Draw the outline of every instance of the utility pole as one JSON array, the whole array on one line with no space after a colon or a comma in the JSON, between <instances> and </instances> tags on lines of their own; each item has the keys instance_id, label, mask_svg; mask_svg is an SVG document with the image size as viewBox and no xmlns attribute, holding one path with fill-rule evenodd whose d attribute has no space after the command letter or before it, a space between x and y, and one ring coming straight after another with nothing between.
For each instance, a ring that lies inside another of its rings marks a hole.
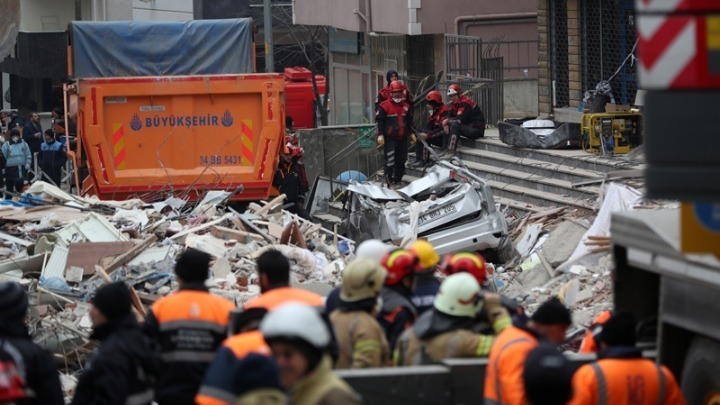
<instances>
[{"instance_id":1,"label":"utility pole","mask_svg":"<svg viewBox=\"0 0 720 405\"><path fill-rule=\"evenodd\" d=\"M264 28L263 26L265 41L265 62L266 72L273 72L274 70L273 40L272 25L272 19L271 0L264 0Z\"/></svg>"}]
</instances>

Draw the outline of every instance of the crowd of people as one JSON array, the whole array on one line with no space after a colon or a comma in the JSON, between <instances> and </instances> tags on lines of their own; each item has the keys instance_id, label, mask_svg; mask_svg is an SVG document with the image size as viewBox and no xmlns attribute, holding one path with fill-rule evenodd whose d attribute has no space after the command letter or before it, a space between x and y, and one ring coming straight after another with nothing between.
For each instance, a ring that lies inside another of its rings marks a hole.
<instances>
[{"instance_id":1,"label":"crowd of people","mask_svg":"<svg viewBox=\"0 0 720 405\"><path fill-rule=\"evenodd\" d=\"M0 188L5 186L6 197L22 193L24 189L32 180L37 179L59 186L62 179L62 171L67 159L67 139L62 110L57 108L52 110L52 119L51 128L44 131L37 112L32 112L25 120L15 111L8 112L4 111L0 112L0 119L3 129L0 139L0 168L3 172L0 181ZM37 173L35 168L37 162Z\"/></svg>"},{"instance_id":2,"label":"crowd of people","mask_svg":"<svg viewBox=\"0 0 720 405\"><path fill-rule=\"evenodd\" d=\"M354 258L343 271L342 284L325 298L290 284L290 262L279 250L266 250L255 260L261 294L237 308L235 303L211 294L205 284L211 264L211 256L198 250L186 249L176 262L177 291L155 302L144 320L138 322L129 289L121 281L99 287L91 302L92 338L100 343L80 375L72 404L203 404L360 404L363 399L332 370L436 364L446 358L489 358L484 383L485 404L681 404L685 402L670 370L644 358L636 346L635 319L627 312L604 313L587 333L582 351L596 351L599 360L581 367L575 374L559 349L572 322L571 313L557 297L546 301L529 317L513 302L486 288L488 266L478 253L449 254L442 260L429 243L421 240L403 250L372 239L359 244ZM25 398L23 404L63 404L53 357L30 341L24 322L29 303L24 288L14 282L0 283L0 365L11 390L0 384L0 402Z\"/></svg>"},{"instance_id":3,"label":"crowd of people","mask_svg":"<svg viewBox=\"0 0 720 405\"><path fill-rule=\"evenodd\" d=\"M385 182L390 186L396 186L401 183L405 170L410 143L415 143L415 161L411 163L411 167L424 167L430 163L430 146L445 150L440 155L445 158L454 158L460 138L477 139L484 136L486 120L482 110L462 89L459 84L451 84L447 89L448 103L444 102L441 93L433 90L426 94L424 101L428 114L428 123L421 129L415 129L414 124L414 107L420 100L415 100L407 86L400 81L396 71L390 70L386 74L387 86L380 90L375 103L378 144L383 147Z\"/></svg>"}]
</instances>

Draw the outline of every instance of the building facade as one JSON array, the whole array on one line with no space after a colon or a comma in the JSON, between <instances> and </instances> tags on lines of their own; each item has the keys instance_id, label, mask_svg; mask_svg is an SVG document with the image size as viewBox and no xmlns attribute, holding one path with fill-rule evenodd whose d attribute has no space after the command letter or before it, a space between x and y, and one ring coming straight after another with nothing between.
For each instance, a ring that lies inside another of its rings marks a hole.
<instances>
[{"instance_id":1,"label":"building facade","mask_svg":"<svg viewBox=\"0 0 720 405\"><path fill-rule=\"evenodd\" d=\"M503 58L504 66L500 68L507 79L528 82L531 102L536 108L538 41L536 0L499 1L485 0L455 0L451 2L436 0L295 0L293 4L295 24L332 26L329 42L330 61L329 65L331 109L333 122L338 125L372 122L374 118L373 102L377 91L386 84L385 73L390 69L397 70L401 78L409 84L411 91L415 90L423 78L444 70L446 81L463 81L470 82L485 75L483 61L487 58Z\"/></svg>"}]
</instances>

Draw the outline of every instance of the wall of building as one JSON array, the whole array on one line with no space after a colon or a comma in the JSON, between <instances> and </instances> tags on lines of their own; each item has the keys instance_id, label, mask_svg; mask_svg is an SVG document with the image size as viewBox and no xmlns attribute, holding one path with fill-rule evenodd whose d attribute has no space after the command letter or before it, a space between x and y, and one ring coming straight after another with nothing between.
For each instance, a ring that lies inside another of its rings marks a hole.
<instances>
[{"instance_id":1,"label":"wall of building","mask_svg":"<svg viewBox=\"0 0 720 405\"><path fill-rule=\"evenodd\" d=\"M106 16L108 21L118 21L133 20L133 0L97 0L99 1L103 1L107 8Z\"/></svg>"},{"instance_id":2,"label":"wall of building","mask_svg":"<svg viewBox=\"0 0 720 405\"><path fill-rule=\"evenodd\" d=\"M476 16L480 15L484 16L500 14L534 12L537 10L536 5L536 0L516 0L508 1L486 0L455 0L449 1L427 0L421 0L421 6L417 12L417 19L422 25L422 32L426 34L429 33L457 33L455 23L456 19L465 16Z\"/></svg>"},{"instance_id":3,"label":"wall of building","mask_svg":"<svg viewBox=\"0 0 720 405\"><path fill-rule=\"evenodd\" d=\"M549 115L552 111L551 85L550 62L549 39L549 0L537 0L537 20L539 40L538 51L538 111L540 115Z\"/></svg>"},{"instance_id":4,"label":"wall of building","mask_svg":"<svg viewBox=\"0 0 720 405\"><path fill-rule=\"evenodd\" d=\"M27 32L61 31L65 30L69 22L73 20L75 15L75 2L72 0L22 0L20 3L20 31Z\"/></svg>"},{"instance_id":5,"label":"wall of building","mask_svg":"<svg viewBox=\"0 0 720 405\"><path fill-rule=\"evenodd\" d=\"M538 117L538 79L506 79L504 82L504 118L513 118Z\"/></svg>"},{"instance_id":6,"label":"wall of building","mask_svg":"<svg viewBox=\"0 0 720 405\"><path fill-rule=\"evenodd\" d=\"M294 5L295 21L298 24L313 25L330 25L336 28L351 31L359 32L364 31L364 26L360 17L353 12L353 9L364 10L364 0L293 0Z\"/></svg>"},{"instance_id":7,"label":"wall of building","mask_svg":"<svg viewBox=\"0 0 720 405\"><path fill-rule=\"evenodd\" d=\"M151 1L133 0L132 20L139 20L168 21L181 21L193 19L193 4L192 0L155 0Z\"/></svg>"}]
</instances>

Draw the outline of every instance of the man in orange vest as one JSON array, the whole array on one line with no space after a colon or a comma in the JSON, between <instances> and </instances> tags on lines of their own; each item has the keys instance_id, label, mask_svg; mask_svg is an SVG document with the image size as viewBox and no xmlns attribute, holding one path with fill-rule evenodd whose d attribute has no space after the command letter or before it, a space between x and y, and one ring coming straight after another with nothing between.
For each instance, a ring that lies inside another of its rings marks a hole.
<instances>
[{"instance_id":1,"label":"man in orange vest","mask_svg":"<svg viewBox=\"0 0 720 405\"><path fill-rule=\"evenodd\" d=\"M237 333L224 341L207 371L203 383L195 400L197 405L236 405L241 396L248 395L247 390L252 387L260 389L272 389L279 395L279 404L284 403L284 396L281 389L278 367L272 359L270 349L259 330L259 323L267 311L260 308L253 308L242 312L233 312L232 326ZM276 402L266 402L271 405Z\"/></svg>"},{"instance_id":2,"label":"man in orange vest","mask_svg":"<svg viewBox=\"0 0 720 405\"><path fill-rule=\"evenodd\" d=\"M244 309L257 308L262 308L270 312L281 304L292 301L306 304L315 307L323 307L324 301L321 296L312 292L290 286L290 264L287 258L279 251L272 249L260 255L256 261L261 293L261 295L245 303Z\"/></svg>"},{"instance_id":3,"label":"man in orange vest","mask_svg":"<svg viewBox=\"0 0 720 405\"><path fill-rule=\"evenodd\" d=\"M523 374L524 387L528 405L566 405L572 397L572 383L573 369L569 362L556 346L545 343L535 348L529 353L525 362Z\"/></svg>"},{"instance_id":4,"label":"man in orange vest","mask_svg":"<svg viewBox=\"0 0 720 405\"><path fill-rule=\"evenodd\" d=\"M685 401L673 375L667 368L643 357L641 351L635 347L636 339L636 323L633 315L627 312L619 312L611 317L605 324L601 336L601 349L598 353L598 361L582 366L573 377L574 396L571 405L613 404L646 405L652 404L683 405Z\"/></svg>"},{"instance_id":5,"label":"man in orange vest","mask_svg":"<svg viewBox=\"0 0 720 405\"><path fill-rule=\"evenodd\" d=\"M600 337L605 323L609 320L612 315L612 311L605 310L596 317L588 328L579 348L579 353L597 353L600 349Z\"/></svg>"},{"instance_id":6,"label":"man in orange vest","mask_svg":"<svg viewBox=\"0 0 720 405\"><path fill-rule=\"evenodd\" d=\"M182 253L176 264L175 271L178 278L179 290L159 300L153 305L144 325L145 333L160 344L164 364L156 386L156 401L161 405L169 404L178 405L193 405L195 396L207 369L215 356L215 352L227 334L229 313L236 306L226 299L212 295L204 284L209 272L210 255L194 249L189 249Z\"/></svg>"},{"instance_id":7,"label":"man in orange vest","mask_svg":"<svg viewBox=\"0 0 720 405\"><path fill-rule=\"evenodd\" d=\"M567 328L572 324L570 311L557 298L553 297L541 305L532 316L526 326L510 326L503 330L498 336L491 349L486 374L484 390L485 405L522 405L527 402L525 394L522 375L524 370L524 365L529 352L537 346L540 340L545 340L553 344L560 344L565 340Z\"/></svg>"}]
</instances>

